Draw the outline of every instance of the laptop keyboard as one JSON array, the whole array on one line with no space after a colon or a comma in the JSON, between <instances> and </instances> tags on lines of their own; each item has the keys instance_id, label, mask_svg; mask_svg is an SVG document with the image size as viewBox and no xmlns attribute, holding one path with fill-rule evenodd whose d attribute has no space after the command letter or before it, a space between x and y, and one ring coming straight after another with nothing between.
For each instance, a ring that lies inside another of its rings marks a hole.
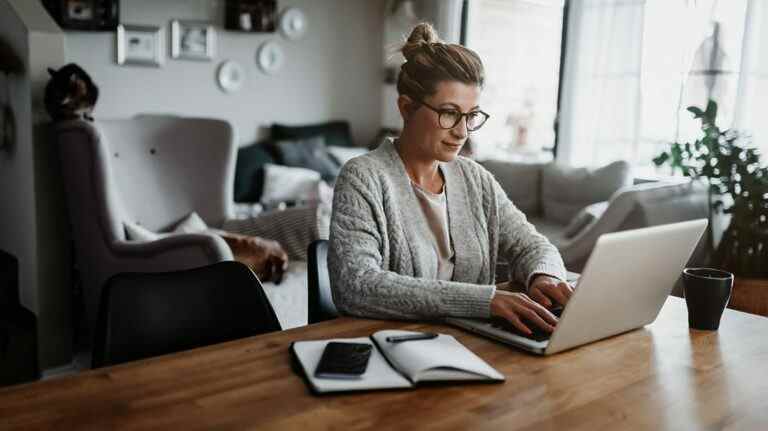
<instances>
[{"instance_id":1,"label":"laptop keyboard","mask_svg":"<svg viewBox=\"0 0 768 431\"><path fill-rule=\"evenodd\" d=\"M506 319L495 317L490 322L494 328L501 329L519 336L536 341L544 341L550 339L551 333L546 332L529 321L523 321L531 330L532 334L526 334L520 331L509 322ZM561 316L563 309L562 307L557 307L550 310L558 319Z\"/></svg>"}]
</instances>

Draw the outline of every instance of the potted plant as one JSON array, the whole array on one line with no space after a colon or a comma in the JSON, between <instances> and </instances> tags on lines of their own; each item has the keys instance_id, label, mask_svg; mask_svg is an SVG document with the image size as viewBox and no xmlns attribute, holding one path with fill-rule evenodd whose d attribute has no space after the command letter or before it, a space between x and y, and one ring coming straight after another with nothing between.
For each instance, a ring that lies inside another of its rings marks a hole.
<instances>
[{"instance_id":1,"label":"potted plant","mask_svg":"<svg viewBox=\"0 0 768 431\"><path fill-rule=\"evenodd\" d=\"M686 108L701 122L702 135L692 143L672 143L668 149L652 160L656 166L669 165L673 173L679 170L684 175L700 181L705 179L709 186L709 218L711 227L714 216L731 217L718 244L711 240L710 265L726 269L736 274L738 280L751 284L768 285L768 281L743 280L747 278L768 278L768 167L761 164L759 150L748 146L749 141L747 137L735 130L722 130L716 125L717 107L716 101L710 100L704 110L694 106ZM766 295L764 306L768 303Z\"/></svg>"}]
</instances>

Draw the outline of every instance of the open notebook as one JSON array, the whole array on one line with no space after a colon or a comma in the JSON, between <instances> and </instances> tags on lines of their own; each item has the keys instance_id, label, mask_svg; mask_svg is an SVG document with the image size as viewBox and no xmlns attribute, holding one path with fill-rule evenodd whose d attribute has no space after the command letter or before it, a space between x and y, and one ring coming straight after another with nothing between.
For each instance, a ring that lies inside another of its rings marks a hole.
<instances>
[{"instance_id":1,"label":"open notebook","mask_svg":"<svg viewBox=\"0 0 768 431\"><path fill-rule=\"evenodd\" d=\"M503 382L505 377L456 340L453 336L441 334L436 339L390 343L386 341L386 337L414 333L410 331L394 330L384 330L375 333L368 337L293 342L291 348L296 364L314 393L323 393L403 388L411 388L421 382L465 381ZM330 341L372 344L373 348L366 371L360 379L349 380L317 378L313 374L325 347Z\"/></svg>"}]
</instances>

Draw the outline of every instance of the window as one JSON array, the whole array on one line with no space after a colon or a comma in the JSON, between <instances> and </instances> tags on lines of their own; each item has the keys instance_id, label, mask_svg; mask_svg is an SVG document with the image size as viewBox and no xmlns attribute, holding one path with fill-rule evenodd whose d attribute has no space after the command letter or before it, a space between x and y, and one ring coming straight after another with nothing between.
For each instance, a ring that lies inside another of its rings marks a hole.
<instances>
[{"instance_id":1,"label":"window","mask_svg":"<svg viewBox=\"0 0 768 431\"><path fill-rule=\"evenodd\" d=\"M753 144L768 149L768 131L755 116L768 105L755 90L765 88L768 53L760 42L761 23L768 25L768 7L760 0L581 0L568 3L568 41L564 64L557 159L568 164L598 166L619 159L631 161L639 172L666 174L653 168L651 159L674 141L686 142L700 137L700 125L685 108L692 105L704 107L710 97L718 102L718 124L723 128L737 128L754 135Z\"/></svg>"},{"instance_id":2,"label":"window","mask_svg":"<svg viewBox=\"0 0 768 431\"><path fill-rule=\"evenodd\" d=\"M685 108L692 105L704 108L711 97L718 103L718 123L723 129L733 125L740 76L742 47L747 0L699 0L693 4L689 2L652 0L646 3L643 37L642 78L642 116L640 131L639 147L634 156L638 165L646 164L672 141L688 142L700 137L700 125Z\"/></svg>"},{"instance_id":3,"label":"window","mask_svg":"<svg viewBox=\"0 0 768 431\"><path fill-rule=\"evenodd\" d=\"M480 104L483 110L492 115L483 128L472 134L473 150L478 159L525 160L539 161L551 159L555 140L555 125L557 106L564 4L564 0L475 0L467 2L466 45L478 53L485 64L486 81Z\"/></svg>"}]
</instances>

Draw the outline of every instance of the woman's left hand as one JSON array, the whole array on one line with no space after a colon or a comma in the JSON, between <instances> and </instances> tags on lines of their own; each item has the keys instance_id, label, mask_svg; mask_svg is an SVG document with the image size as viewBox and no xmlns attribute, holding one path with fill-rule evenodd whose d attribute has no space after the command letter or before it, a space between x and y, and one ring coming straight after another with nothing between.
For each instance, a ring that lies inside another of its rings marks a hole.
<instances>
[{"instance_id":1,"label":"woman's left hand","mask_svg":"<svg viewBox=\"0 0 768 431\"><path fill-rule=\"evenodd\" d=\"M529 288L529 295L531 299L546 307L552 307L555 303L565 306L573 293L573 288L566 282L550 276L544 275L536 275Z\"/></svg>"}]
</instances>

